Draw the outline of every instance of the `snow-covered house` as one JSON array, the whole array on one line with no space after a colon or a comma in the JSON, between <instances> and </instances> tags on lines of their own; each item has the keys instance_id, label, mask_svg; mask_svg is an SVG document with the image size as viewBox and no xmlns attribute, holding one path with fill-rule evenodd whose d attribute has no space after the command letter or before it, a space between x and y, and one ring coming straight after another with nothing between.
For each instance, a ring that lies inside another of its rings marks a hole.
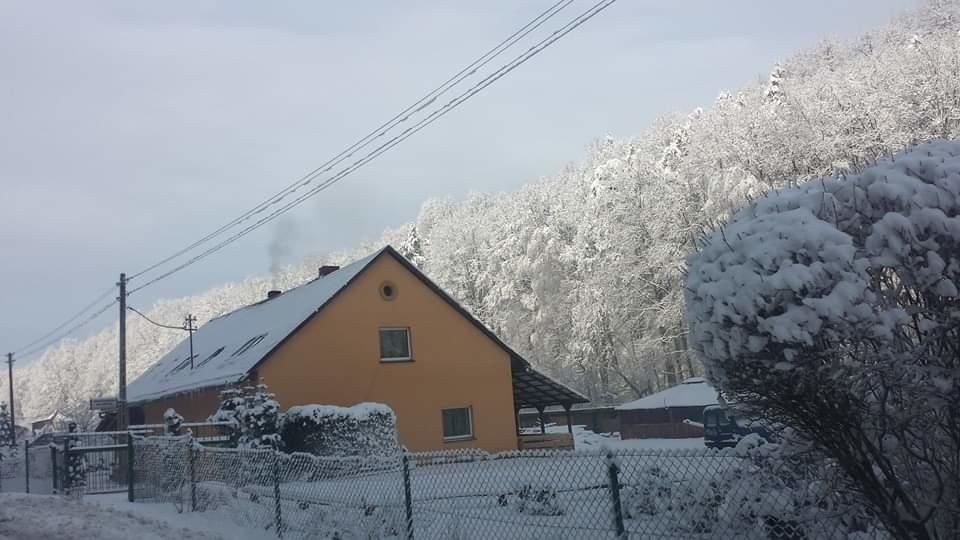
<instances>
[{"instance_id":1,"label":"snow-covered house","mask_svg":"<svg viewBox=\"0 0 960 540\"><path fill-rule=\"evenodd\" d=\"M33 419L28 421L33 435L40 435L46 433L58 432L63 431L67 431L68 425L74 421L57 410L46 416Z\"/></svg>"},{"instance_id":2,"label":"snow-covered house","mask_svg":"<svg viewBox=\"0 0 960 540\"><path fill-rule=\"evenodd\" d=\"M718 403L718 393L704 378L694 377L685 380L680 384L667 389L624 404L617 407L620 424L621 438L670 438L703 437L703 427L686 423L683 420L690 420L702 426L704 407Z\"/></svg>"},{"instance_id":3,"label":"snow-covered house","mask_svg":"<svg viewBox=\"0 0 960 540\"><path fill-rule=\"evenodd\" d=\"M271 291L264 300L209 321L193 334L194 355L185 339L127 387L131 423L159 423L165 410L172 407L188 421L203 421L218 409L220 389L240 381L266 382L284 410L295 405L322 404L349 406L363 402L383 402L395 410L401 443L414 450L472 447L490 450L506 450L524 447L523 438L518 435L517 412L522 408L567 407L587 401L582 395L534 370L532 366L389 245L343 268L323 267L314 280L285 292ZM558 444L572 445L572 438L557 435Z\"/></svg>"}]
</instances>

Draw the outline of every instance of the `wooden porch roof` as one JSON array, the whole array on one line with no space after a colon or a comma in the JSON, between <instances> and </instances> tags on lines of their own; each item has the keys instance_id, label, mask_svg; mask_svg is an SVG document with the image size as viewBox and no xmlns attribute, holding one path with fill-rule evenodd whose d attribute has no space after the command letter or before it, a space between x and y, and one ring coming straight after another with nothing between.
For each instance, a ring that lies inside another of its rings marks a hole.
<instances>
[{"instance_id":1,"label":"wooden porch roof","mask_svg":"<svg viewBox=\"0 0 960 540\"><path fill-rule=\"evenodd\" d=\"M515 361L512 373L512 381L515 408L544 408L550 406L558 405L568 408L578 403L586 403L590 400L578 392L566 386L535 370L528 365L519 365Z\"/></svg>"}]
</instances>

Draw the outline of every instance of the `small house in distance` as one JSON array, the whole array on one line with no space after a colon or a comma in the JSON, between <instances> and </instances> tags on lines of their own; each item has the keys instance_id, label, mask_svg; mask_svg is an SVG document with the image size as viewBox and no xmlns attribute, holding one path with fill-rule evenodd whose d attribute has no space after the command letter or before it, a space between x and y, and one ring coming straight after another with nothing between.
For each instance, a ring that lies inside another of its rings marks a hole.
<instances>
[{"instance_id":1,"label":"small house in distance","mask_svg":"<svg viewBox=\"0 0 960 540\"><path fill-rule=\"evenodd\" d=\"M209 321L193 334L193 355L185 339L127 387L130 420L160 424L165 409L173 408L189 422L203 421L218 408L220 390L241 381L264 382L285 410L298 405L316 404L346 406L367 402L387 404L396 414L400 442L413 451L470 448L498 451L536 446L573 447L572 435L565 433L533 437L518 434L518 411L523 408L565 407L588 401L584 396L539 372L398 252L388 246L343 268L323 266L313 280L287 291L270 291L263 300Z\"/></svg>"},{"instance_id":2,"label":"small house in distance","mask_svg":"<svg viewBox=\"0 0 960 540\"><path fill-rule=\"evenodd\" d=\"M69 424L72 420L64 415L58 410L44 417L33 419L28 422L30 426L32 434L35 436L53 432L66 431Z\"/></svg>"},{"instance_id":3,"label":"small house in distance","mask_svg":"<svg viewBox=\"0 0 960 540\"><path fill-rule=\"evenodd\" d=\"M621 438L689 438L703 436L703 428L685 423L684 420L690 420L702 425L704 407L718 403L718 393L704 378L694 377L685 380L680 384L667 389L617 407L620 423Z\"/></svg>"}]
</instances>

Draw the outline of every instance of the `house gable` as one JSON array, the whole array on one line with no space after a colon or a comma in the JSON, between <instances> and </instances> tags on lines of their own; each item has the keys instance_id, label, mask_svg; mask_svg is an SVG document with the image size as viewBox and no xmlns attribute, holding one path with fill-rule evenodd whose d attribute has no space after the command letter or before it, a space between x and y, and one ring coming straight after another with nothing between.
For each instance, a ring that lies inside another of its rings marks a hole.
<instances>
[{"instance_id":1,"label":"house gable","mask_svg":"<svg viewBox=\"0 0 960 540\"><path fill-rule=\"evenodd\" d=\"M256 376L263 379L277 395L283 408L310 403L349 405L365 401L385 402L397 411L402 442L412 449L470 446L498 449L516 449L516 432L511 373L514 353L444 294L437 294L437 287L390 248L386 249L321 309L256 366ZM456 443L443 443L441 409L471 406L474 420L474 440ZM407 362L380 362L379 335L380 328L410 328L412 360ZM394 288L395 298L385 299L380 291L387 282Z\"/></svg>"}]
</instances>

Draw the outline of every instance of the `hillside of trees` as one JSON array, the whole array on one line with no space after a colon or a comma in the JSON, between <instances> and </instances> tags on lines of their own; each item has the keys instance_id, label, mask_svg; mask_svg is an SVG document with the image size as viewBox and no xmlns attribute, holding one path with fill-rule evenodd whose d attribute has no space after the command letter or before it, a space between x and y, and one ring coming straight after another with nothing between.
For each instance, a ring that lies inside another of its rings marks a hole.
<instances>
[{"instance_id":1,"label":"hillside of trees","mask_svg":"<svg viewBox=\"0 0 960 540\"><path fill-rule=\"evenodd\" d=\"M770 68L769 78L718 96L715 102L688 113L665 116L636 137L626 140L604 139L593 144L583 160L510 194L472 194L464 200L428 200L414 220L348 252L313 258L276 273L219 286L200 295L158 302L147 314L158 321L178 321L189 311L203 321L263 298L270 287L290 288L314 277L318 263L344 263L390 242L504 339L543 370L603 403L639 397L702 370L687 348L681 287L684 261L703 232L751 197L807 179L856 169L882 155L918 140L960 137L960 0L934 0L874 31L848 42L823 41ZM58 408L82 421L91 421L86 399L115 393L116 329L112 327L84 340L63 342L17 372L18 416L37 417ZM184 337L181 333L160 329L131 316L128 341L131 380Z\"/></svg>"}]
</instances>

